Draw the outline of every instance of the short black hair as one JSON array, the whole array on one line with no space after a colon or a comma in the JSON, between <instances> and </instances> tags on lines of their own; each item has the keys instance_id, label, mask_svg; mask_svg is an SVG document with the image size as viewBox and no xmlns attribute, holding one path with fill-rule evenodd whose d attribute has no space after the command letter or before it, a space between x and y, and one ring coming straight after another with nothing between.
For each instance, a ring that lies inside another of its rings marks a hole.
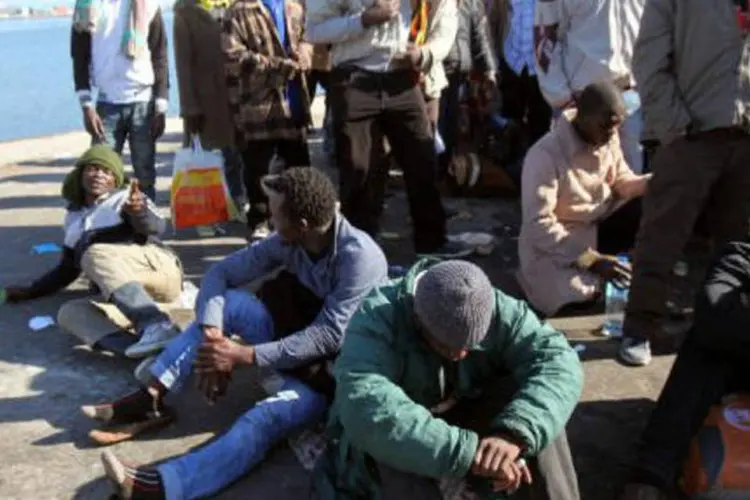
<instances>
[{"instance_id":1,"label":"short black hair","mask_svg":"<svg viewBox=\"0 0 750 500\"><path fill-rule=\"evenodd\" d=\"M335 217L337 201L337 192L330 178L319 169L312 167L292 167L277 175L267 175L262 180L262 185L266 189L284 196L283 209L286 215L295 222L305 219L312 228L321 228L329 224Z\"/></svg>"},{"instance_id":2,"label":"short black hair","mask_svg":"<svg viewBox=\"0 0 750 500\"><path fill-rule=\"evenodd\" d=\"M624 113L625 107L621 91L614 82L608 81L600 81L591 84L583 89L577 103L578 112L580 115L587 116L609 115L617 113Z\"/></svg>"}]
</instances>

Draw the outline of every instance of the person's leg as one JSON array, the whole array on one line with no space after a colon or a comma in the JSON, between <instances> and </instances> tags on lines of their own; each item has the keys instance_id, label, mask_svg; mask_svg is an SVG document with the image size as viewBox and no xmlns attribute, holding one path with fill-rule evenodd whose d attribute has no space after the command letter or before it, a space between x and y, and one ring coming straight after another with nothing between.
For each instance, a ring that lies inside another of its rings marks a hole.
<instances>
[{"instance_id":1,"label":"person's leg","mask_svg":"<svg viewBox=\"0 0 750 500\"><path fill-rule=\"evenodd\" d=\"M377 118L381 112L381 95L374 77L359 72L351 73L346 70L334 70L331 74L328 97L333 120L336 160L339 170L339 176L341 211L354 226L375 236L379 228L379 208L373 205L371 189L368 179L370 170L378 165L380 146L372 141L380 136Z\"/></svg>"},{"instance_id":2,"label":"person's leg","mask_svg":"<svg viewBox=\"0 0 750 500\"><path fill-rule=\"evenodd\" d=\"M548 132L550 128L552 117L552 110L540 90L537 78L524 72L523 80L525 89L527 112L527 121L529 133L529 139L528 146L530 147ZM513 95L509 97L513 100Z\"/></svg>"},{"instance_id":3,"label":"person's leg","mask_svg":"<svg viewBox=\"0 0 750 500\"><path fill-rule=\"evenodd\" d=\"M520 124L525 122L527 111L527 100L526 95L528 90L521 76L516 74L507 64L504 59L500 56L501 72L502 77L499 85L502 101L502 113L504 117L515 121Z\"/></svg>"},{"instance_id":4,"label":"person's leg","mask_svg":"<svg viewBox=\"0 0 750 500\"><path fill-rule=\"evenodd\" d=\"M310 157L307 142L303 137L299 139L281 140L277 141L277 153L283 160L287 168L298 167L307 167L311 165Z\"/></svg>"},{"instance_id":5,"label":"person's leg","mask_svg":"<svg viewBox=\"0 0 750 500\"><path fill-rule=\"evenodd\" d=\"M702 424L710 409L723 395L728 381L734 372L734 365L726 359L703 351L696 343L694 339L696 332L691 330L681 348L641 438L641 444L631 478L632 483L651 485L665 491L671 490L675 485L678 473L693 437Z\"/></svg>"},{"instance_id":6,"label":"person's leg","mask_svg":"<svg viewBox=\"0 0 750 500\"><path fill-rule=\"evenodd\" d=\"M295 431L320 422L329 404L324 396L314 391L293 377L282 375L283 384L279 391L266 399L259 402L237 420L227 433L197 450L159 465L157 469L161 477L167 499L190 499L206 497L220 490L244 475L263 460L272 446Z\"/></svg>"},{"instance_id":7,"label":"person's leg","mask_svg":"<svg viewBox=\"0 0 750 500\"><path fill-rule=\"evenodd\" d=\"M731 156L713 191L711 199L706 211L706 221L717 247L721 247L725 243L731 241L744 240L748 235L750 212L750 172L747 167L748 158L750 158L750 135L728 141L732 151Z\"/></svg>"},{"instance_id":8,"label":"person's leg","mask_svg":"<svg viewBox=\"0 0 750 500\"><path fill-rule=\"evenodd\" d=\"M139 181L142 190L150 199L155 201L156 191L156 172L155 165L156 143L152 130L152 121L156 110L152 101L130 104L131 114L128 135L132 166L136 177Z\"/></svg>"},{"instance_id":9,"label":"person's leg","mask_svg":"<svg viewBox=\"0 0 750 500\"><path fill-rule=\"evenodd\" d=\"M428 119L421 90L411 82L409 74L405 72L389 75L384 83L384 96L385 102L382 120L382 129L390 144L396 161L403 169L410 212L413 223L413 239L415 251L419 253L431 253L439 250L446 244L446 216L436 181L437 161L431 124Z\"/></svg>"},{"instance_id":10,"label":"person's leg","mask_svg":"<svg viewBox=\"0 0 750 500\"><path fill-rule=\"evenodd\" d=\"M120 105L103 102L98 102L96 108L97 112L101 119L104 127L104 138L96 137L92 138L92 144L98 144L103 143L109 146L121 156L128 130L128 122L125 118L124 113L124 107Z\"/></svg>"},{"instance_id":11,"label":"person's leg","mask_svg":"<svg viewBox=\"0 0 750 500\"><path fill-rule=\"evenodd\" d=\"M271 141L250 141L245 144L242 152L243 178L245 190L249 205L247 216L249 229L254 230L265 224L269 216L267 198L260 185L261 178L269 172L269 165L275 151L275 144Z\"/></svg>"},{"instance_id":12,"label":"person's leg","mask_svg":"<svg viewBox=\"0 0 750 500\"><path fill-rule=\"evenodd\" d=\"M642 201L639 197L626 203L608 217L599 223L597 229L597 250L601 253L609 255L616 255L620 253L628 253L633 249L637 232L639 227L642 213Z\"/></svg>"},{"instance_id":13,"label":"person's leg","mask_svg":"<svg viewBox=\"0 0 750 500\"><path fill-rule=\"evenodd\" d=\"M638 365L649 364L651 357L648 341L658 337L665 310L668 286L674 264L680 256L693 230L695 223L728 159L727 147L721 142L703 139L678 139L670 145L660 147L656 155L653 167L653 177L643 201L643 214L636 241L633 263L633 274L624 323L624 336L619 353L620 358L625 364Z\"/></svg>"},{"instance_id":14,"label":"person's leg","mask_svg":"<svg viewBox=\"0 0 750 500\"><path fill-rule=\"evenodd\" d=\"M449 166L454 154L458 140L459 104L460 89L464 78L461 73L456 72L448 76L449 85L443 92L440 99L440 105L441 107L438 122L438 127L445 146L445 151L438 158L439 167L438 174L438 180L442 180L447 174Z\"/></svg>"},{"instance_id":15,"label":"person's leg","mask_svg":"<svg viewBox=\"0 0 750 500\"><path fill-rule=\"evenodd\" d=\"M238 211L242 211L246 202L246 195L242 177L243 171L242 157L234 147L227 147L222 149L225 165L225 175L230 195Z\"/></svg>"},{"instance_id":16,"label":"person's leg","mask_svg":"<svg viewBox=\"0 0 750 500\"><path fill-rule=\"evenodd\" d=\"M168 248L153 244L135 247L135 254L137 258L144 258L151 269L140 272L138 278L146 290L157 303L168 304L176 300L182 292L183 276L182 267L178 256Z\"/></svg>"},{"instance_id":17,"label":"person's leg","mask_svg":"<svg viewBox=\"0 0 750 500\"><path fill-rule=\"evenodd\" d=\"M140 332L149 325L169 320L168 316L157 307L156 302L147 291L140 279L158 272L151 264L142 247L138 245L112 244L95 244L88 248L81 258L81 268L84 275L96 284L105 300L109 300L117 306L132 323L135 330Z\"/></svg>"},{"instance_id":18,"label":"person's leg","mask_svg":"<svg viewBox=\"0 0 750 500\"><path fill-rule=\"evenodd\" d=\"M640 108L630 115L621 125L619 129L619 135L621 148L626 162L633 171L639 174L643 172L644 168L644 152L641 143L641 139L643 127L643 116Z\"/></svg>"},{"instance_id":19,"label":"person's leg","mask_svg":"<svg viewBox=\"0 0 750 500\"><path fill-rule=\"evenodd\" d=\"M130 321L126 318L112 305L107 305L112 309L116 310L118 314L108 314L90 298L70 300L62 305L57 314L57 322L62 330L73 335L88 345L121 354L131 345L137 341L137 337L128 331L130 327Z\"/></svg>"}]
</instances>

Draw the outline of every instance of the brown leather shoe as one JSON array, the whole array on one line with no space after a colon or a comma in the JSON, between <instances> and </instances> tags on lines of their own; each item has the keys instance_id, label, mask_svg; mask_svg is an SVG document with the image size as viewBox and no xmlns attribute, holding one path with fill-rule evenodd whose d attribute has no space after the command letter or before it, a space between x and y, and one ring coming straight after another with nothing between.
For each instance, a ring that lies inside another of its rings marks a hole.
<instances>
[{"instance_id":1,"label":"brown leather shoe","mask_svg":"<svg viewBox=\"0 0 750 500\"><path fill-rule=\"evenodd\" d=\"M668 500L668 496L659 489L653 486L644 484L628 484L625 488L620 500Z\"/></svg>"}]
</instances>

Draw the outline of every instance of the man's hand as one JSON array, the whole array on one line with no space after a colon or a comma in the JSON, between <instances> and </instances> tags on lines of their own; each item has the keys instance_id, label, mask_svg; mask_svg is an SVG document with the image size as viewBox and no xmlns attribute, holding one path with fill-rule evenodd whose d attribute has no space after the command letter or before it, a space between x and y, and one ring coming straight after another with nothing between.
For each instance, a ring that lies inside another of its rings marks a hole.
<instances>
[{"instance_id":1,"label":"man's hand","mask_svg":"<svg viewBox=\"0 0 750 500\"><path fill-rule=\"evenodd\" d=\"M518 462L521 451L521 447L507 439L495 436L490 436L481 439L471 469L473 474L483 477L490 478L496 491L514 491L518 489L522 482L531 483L531 476L524 462Z\"/></svg>"},{"instance_id":2,"label":"man's hand","mask_svg":"<svg viewBox=\"0 0 750 500\"><path fill-rule=\"evenodd\" d=\"M599 255L597 259L589 268L590 271L599 276L606 281L612 283L619 288L629 288L633 270L629 263L620 262L615 256L607 255Z\"/></svg>"},{"instance_id":3,"label":"man's hand","mask_svg":"<svg viewBox=\"0 0 750 500\"><path fill-rule=\"evenodd\" d=\"M83 109L83 114L85 130L95 139L104 140L105 136L105 130L103 122L93 106L85 106Z\"/></svg>"},{"instance_id":4,"label":"man's hand","mask_svg":"<svg viewBox=\"0 0 750 500\"><path fill-rule=\"evenodd\" d=\"M376 0L374 4L363 12L361 18L362 25L366 28L386 23L398 16L400 8L400 0Z\"/></svg>"},{"instance_id":5,"label":"man's hand","mask_svg":"<svg viewBox=\"0 0 750 500\"><path fill-rule=\"evenodd\" d=\"M218 338L213 337L208 331L203 344L199 349L195 364L197 374L220 373L230 373L236 364L241 361L243 347L223 335Z\"/></svg>"},{"instance_id":6,"label":"man's hand","mask_svg":"<svg viewBox=\"0 0 750 500\"><path fill-rule=\"evenodd\" d=\"M201 134L204 124L204 115L188 115L183 118L185 131L189 134Z\"/></svg>"},{"instance_id":7,"label":"man's hand","mask_svg":"<svg viewBox=\"0 0 750 500\"><path fill-rule=\"evenodd\" d=\"M417 70L421 68L422 60L422 53L419 47L413 45L408 47L406 51L398 53L393 56L393 59L397 66L401 68L407 68Z\"/></svg>"},{"instance_id":8,"label":"man's hand","mask_svg":"<svg viewBox=\"0 0 750 500\"><path fill-rule=\"evenodd\" d=\"M299 70L305 72L310 70L312 66L312 45L306 43L302 43L295 52L294 50L291 55L293 60L296 61L299 66Z\"/></svg>"},{"instance_id":9,"label":"man's hand","mask_svg":"<svg viewBox=\"0 0 750 500\"><path fill-rule=\"evenodd\" d=\"M166 118L164 113L155 112L151 120L151 134L153 139L155 140L161 137L164 133L166 125Z\"/></svg>"},{"instance_id":10,"label":"man's hand","mask_svg":"<svg viewBox=\"0 0 750 500\"><path fill-rule=\"evenodd\" d=\"M619 181L615 186L617 195L622 198L628 200L644 196L651 178L653 174L644 174L642 175L637 175L626 180Z\"/></svg>"},{"instance_id":11,"label":"man's hand","mask_svg":"<svg viewBox=\"0 0 750 500\"><path fill-rule=\"evenodd\" d=\"M146 208L146 197L140 189L138 180L134 179L130 185L128 197L122 209L129 215L138 215Z\"/></svg>"},{"instance_id":12,"label":"man's hand","mask_svg":"<svg viewBox=\"0 0 750 500\"><path fill-rule=\"evenodd\" d=\"M516 492L522 484L533 484L532 476L529 468L524 459L520 459L512 463L514 471L514 478L504 477L491 480L492 489L496 492L506 492L511 494Z\"/></svg>"},{"instance_id":13,"label":"man's hand","mask_svg":"<svg viewBox=\"0 0 750 500\"><path fill-rule=\"evenodd\" d=\"M5 298L6 302L11 303L16 303L31 299L29 288L17 286L11 286L6 288L5 289Z\"/></svg>"}]
</instances>

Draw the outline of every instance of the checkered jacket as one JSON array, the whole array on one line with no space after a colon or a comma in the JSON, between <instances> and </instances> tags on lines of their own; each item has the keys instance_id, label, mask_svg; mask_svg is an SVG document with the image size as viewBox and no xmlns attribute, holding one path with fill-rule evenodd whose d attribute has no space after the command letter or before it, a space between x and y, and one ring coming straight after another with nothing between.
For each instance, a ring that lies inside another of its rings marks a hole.
<instances>
[{"instance_id":1,"label":"checkered jacket","mask_svg":"<svg viewBox=\"0 0 750 500\"><path fill-rule=\"evenodd\" d=\"M306 117L305 123L294 122L290 108L284 97L285 89L293 72L287 52L282 45L272 17L261 0L239 0L230 9L225 19L222 36L222 49L224 56L229 100L239 145L251 140L292 139L303 137L306 126L310 119L308 94L304 75L297 76L302 86L302 99ZM304 24L304 6L296 0L285 0L287 34L292 52L298 50L302 36Z\"/></svg>"}]
</instances>

